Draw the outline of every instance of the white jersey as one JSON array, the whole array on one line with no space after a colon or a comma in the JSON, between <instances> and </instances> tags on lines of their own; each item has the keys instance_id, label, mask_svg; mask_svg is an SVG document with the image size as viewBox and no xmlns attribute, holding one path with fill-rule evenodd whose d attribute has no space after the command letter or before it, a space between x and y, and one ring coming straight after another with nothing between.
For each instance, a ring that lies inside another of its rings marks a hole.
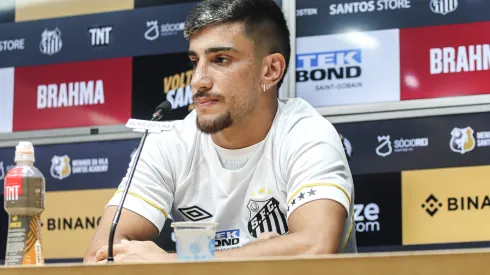
<instances>
[{"instance_id":1,"label":"white jersey","mask_svg":"<svg viewBox=\"0 0 490 275\"><path fill-rule=\"evenodd\" d=\"M161 230L167 218L177 221L196 221L217 222L216 250L242 246L256 239L261 233L274 231L280 234L288 233L288 219L293 212L307 202L320 199L330 199L342 204L349 214L339 248L340 252L357 252L353 217L354 205L354 188L351 174L340 138L334 127L303 99L296 99L279 100L278 110L271 129L263 141L253 146L238 150L226 150L215 145L210 136L199 131L196 126L196 112L192 112L183 120L176 121L172 130L156 134L149 134L141 154L124 207L144 217ZM225 169L219 156L226 158L229 162L247 160L237 169ZM125 177L108 205L118 205L126 181Z\"/></svg>"}]
</instances>

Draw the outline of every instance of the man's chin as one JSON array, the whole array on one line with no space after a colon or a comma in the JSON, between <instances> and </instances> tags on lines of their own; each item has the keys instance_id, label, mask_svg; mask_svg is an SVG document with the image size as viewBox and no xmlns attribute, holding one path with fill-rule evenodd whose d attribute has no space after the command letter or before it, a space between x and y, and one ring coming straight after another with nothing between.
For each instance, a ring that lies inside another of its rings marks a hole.
<instances>
[{"instance_id":1,"label":"man's chin","mask_svg":"<svg viewBox=\"0 0 490 275\"><path fill-rule=\"evenodd\" d=\"M196 119L196 125L199 130L204 133L208 134L212 134L217 133L229 127L233 124L233 122L229 113L222 115L216 115L212 116L208 115L200 116L199 113Z\"/></svg>"}]
</instances>

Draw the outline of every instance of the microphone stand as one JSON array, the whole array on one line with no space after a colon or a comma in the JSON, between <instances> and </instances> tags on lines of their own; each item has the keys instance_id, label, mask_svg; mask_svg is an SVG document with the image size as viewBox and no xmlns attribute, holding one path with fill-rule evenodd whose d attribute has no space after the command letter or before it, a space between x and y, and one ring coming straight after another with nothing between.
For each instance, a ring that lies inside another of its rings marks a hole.
<instances>
[{"instance_id":1,"label":"microphone stand","mask_svg":"<svg viewBox=\"0 0 490 275\"><path fill-rule=\"evenodd\" d=\"M129 174L119 206L116 211L110 230L108 246L108 253L107 262L114 262L113 249L115 233L117 226L123 207L127 194L129 190L130 184L134 175L135 170L144 144L149 132L146 128L145 131L141 139ZM161 119L162 115L160 112L154 114L151 121L157 121Z\"/></svg>"}]
</instances>

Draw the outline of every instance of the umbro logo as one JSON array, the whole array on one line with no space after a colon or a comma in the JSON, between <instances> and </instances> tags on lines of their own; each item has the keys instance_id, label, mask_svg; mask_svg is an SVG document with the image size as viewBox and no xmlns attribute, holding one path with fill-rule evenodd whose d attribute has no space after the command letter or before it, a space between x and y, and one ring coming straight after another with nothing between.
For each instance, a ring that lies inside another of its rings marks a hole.
<instances>
[{"instance_id":1,"label":"umbro logo","mask_svg":"<svg viewBox=\"0 0 490 275\"><path fill-rule=\"evenodd\" d=\"M213 215L201 208L197 206L191 206L193 207L182 208L178 208L178 209L182 214L183 216L192 221L199 221L207 219L213 217Z\"/></svg>"}]
</instances>

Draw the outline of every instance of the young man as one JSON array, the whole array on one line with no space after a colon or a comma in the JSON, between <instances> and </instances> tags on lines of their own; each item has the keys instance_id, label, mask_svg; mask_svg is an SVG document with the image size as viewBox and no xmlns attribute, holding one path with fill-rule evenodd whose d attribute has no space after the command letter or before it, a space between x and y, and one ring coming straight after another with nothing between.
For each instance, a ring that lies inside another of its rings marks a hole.
<instances>
[{"instance_id":1,"label":"young man","mask_svg":"<svg viewBox=\"0 0 490 275\"><path fill-rule=\"evenodd\" d=\"M356 252L355 232L353 218L354 189L351 174L339 135L331 124L302 99L277 100L277 92L286 72L290 56L289 32L282 10L271 0L204 0L188 16L184 32L190 43L189 57L194 65L191 85L196 109L184 119L177 122L172 131L149 135L142 152L116 233L114 250L115 262L176 260L175 254L168 254L152 242L160 232L166 219L193 221L212 221L220 223L217 230L233 232L227 237L236 239L231 247L218 246L215 257L244 257L290 255L303 255ZM107 206L85 257L85 262L104 262L107 256L107 241L112 219L126 181L125 177L116 194Z\"/></svg>"}]
</instances>

